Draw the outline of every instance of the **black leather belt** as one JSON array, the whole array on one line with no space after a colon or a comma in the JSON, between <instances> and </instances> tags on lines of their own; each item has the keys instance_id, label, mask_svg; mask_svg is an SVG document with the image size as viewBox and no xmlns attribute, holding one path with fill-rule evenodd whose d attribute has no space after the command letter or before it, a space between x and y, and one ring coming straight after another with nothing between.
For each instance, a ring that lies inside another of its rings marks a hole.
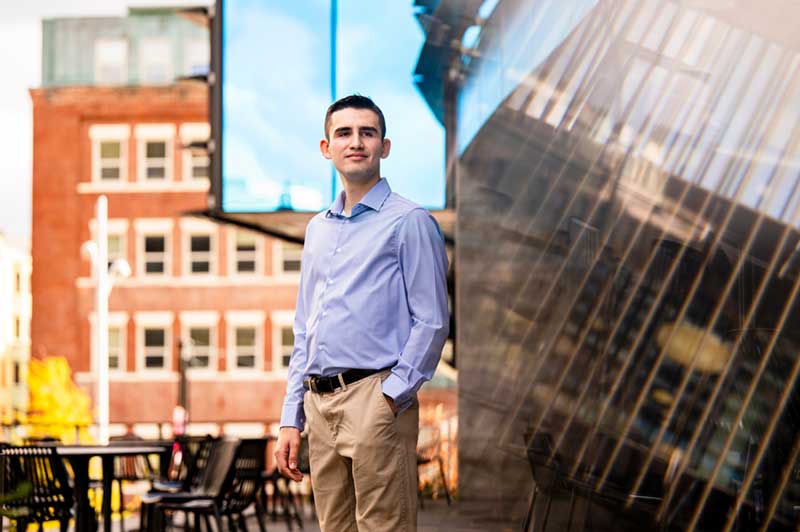
<instances>
[{"instance_id":1,"label":"black leather belt","mask_svg":"<svg viewBox=\"0 0 800 532\"><path fill-rule=\"evenodd\" d=\"M346 389L347 385L351 384L371 375L373 375L390 368L384 368L380 369L351 369L335 375L329 376L312 375L305 378L303 382L304 389L317 393L330 393L335 391L340 388Z\"/></svg>"}]
</instances>

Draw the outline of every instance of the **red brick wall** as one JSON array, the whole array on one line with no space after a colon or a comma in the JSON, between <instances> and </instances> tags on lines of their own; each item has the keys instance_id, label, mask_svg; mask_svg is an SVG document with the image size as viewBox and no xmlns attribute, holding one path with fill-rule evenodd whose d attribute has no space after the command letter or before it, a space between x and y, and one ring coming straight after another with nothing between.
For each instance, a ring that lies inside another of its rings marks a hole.
<instances>
[{"instance_id":1,"label":"red brick wall","mask_svg":"<svg viewBox=\"0 0 800 532\"><path fill-rule=\"evenodd\" d=\"M35 356L64 355L75 372L90 372L91 330L89 317L94 307L92 287L78 287L78 277L91 277L89 262L80 257L80 245L92 237L88 223L94 217L95 193L78 193L78 182L91 182L92 158L89 128L95 124L129 124L131 131L128 147L128 182L137 179L135 125L142 123L175 123L173 181L182 181L182 155L178 130L181 123L207 121L207 92L203 86L189 84L160 88L113 88L79 87L32 90L34 125L32 252L32 352ZM263 284L232 286L228 283L221 286L205 285L181 287L168 284L152 286L116 286L109 299L110 311L127 311L127 369L136 367L136 326L132 316L138 311L170 311L174 312L172 368L178 368L176 342L180 335L179 312L191 310L212 310L220 313L217 334L218 353L226 352L225 310L260 310L264 312L264 370L271 369L272 344L269 311L293 309L297 290L293 283L271 286ZM275 421L279 416L285 381L266 374L251 380L241 380L222 372L217 379L194 379L189 389L192 421ZM172 275L181 275L181 239L179 217L182 212L205 209L207 202L206 191L173 192L107 193L109 217L128 219L127 255L135 272L136 240L135 218L173 218ZM168 422L177 398L177 373L169 380L144 381L140 375L111 380L111 422ZM217 243L218 274L227 275L227 229L220 228ZM263 250L265 274L272 272L272 252L269 240ZM225 372L225 356L218 356L218 370Z\"/></svg>"}]
</instances>

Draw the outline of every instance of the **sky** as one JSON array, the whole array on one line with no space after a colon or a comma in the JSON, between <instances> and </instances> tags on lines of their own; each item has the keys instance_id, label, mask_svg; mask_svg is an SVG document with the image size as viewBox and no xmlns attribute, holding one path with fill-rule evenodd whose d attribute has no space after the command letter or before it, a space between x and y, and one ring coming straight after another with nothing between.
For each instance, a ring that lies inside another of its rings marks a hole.
<instances>
[{"instance_id":1,"label":"sky","mask_svg":"<svg viewBox=\"0 0 800 532\"><path fill-rule=\"evenodd\" d=\"M192 5L204 5L210 2L202 0L135 0L30 0L19 2L3 0L0 9L0 63L3 69L0 87L0 172L0 231L14 243L23 244L29 242L31 227L32 115L29 88L41 86L41 19L55 17L106 16L124 16L129 6L169 5L173 6Z\"/></svg>"},{"instance_id":2,"label":"sky","mask_svg":"<svg viewBox=\"0 0 800 532\"><path fill-rule=\"evenodd\" d=\"M247 212L269 211L290 206L295 210L320 211L333 201L331 164L320 155L317 142L322 136L322 118L331 100L330 27L330 0L291 2L256 0L227 0L223 42L223 208L228 211ZM410 1L338 0L336 98L356 92L373 98L386 117L387 137L393 141L389 157L381 162L381 174L388 179L392 190L428 208L442 209L445 198L444 158L444 131L414 84L414 72L425 37Z\"/></svg>"}]
</instances>

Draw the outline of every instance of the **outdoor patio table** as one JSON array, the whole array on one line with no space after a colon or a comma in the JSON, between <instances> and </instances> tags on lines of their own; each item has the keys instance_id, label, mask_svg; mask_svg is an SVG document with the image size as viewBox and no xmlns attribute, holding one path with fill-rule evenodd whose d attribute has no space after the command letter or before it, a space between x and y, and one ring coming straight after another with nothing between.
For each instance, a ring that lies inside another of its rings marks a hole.
<instances>
[{"instance_id":1,"label":"outdoor patio table","mask_svg":"<svg viewBox=\"0 0 800 532\"><path fill-rule=\"evenodd\" d=\"M170 452L170 444L143 442L139 444L127 442L123 444L99 445L74 445L56 446L57 453L69 462L73 470L75 485L76 509L76 532L94 532L97 528L97 522L88 497L89 485L89 462L91 458L97 456L101 458L102 464L102 476L103 496L102 507L104 532L111 532L111 491L115 457L157 454L164 455Z\"/></svg>"}]
</instances>

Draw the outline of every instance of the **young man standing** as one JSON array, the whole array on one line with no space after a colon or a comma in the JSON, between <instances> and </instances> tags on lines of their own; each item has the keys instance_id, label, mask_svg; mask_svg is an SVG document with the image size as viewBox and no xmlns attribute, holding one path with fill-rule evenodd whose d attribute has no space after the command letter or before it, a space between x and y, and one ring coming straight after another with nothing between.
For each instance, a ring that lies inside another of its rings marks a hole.
<instances>
[{"instance_id":1,"label":"young man standing","mask_svg":"<svg viewBox=\"0 0 800 532\"><path fill-rule=\"evenodd\" d=\"M322 532L346 532L415 531L417 511L416 443L418 432L417 389L433 376L448 334L449 315L446 283L447 261L443 240L436 222L426 210L391 191L388 182L380 176L380 160L388 157L391 146L382 112L369 98L353 94L330 105L325 118L325 138L319 142L322 155L334 163L344 188L329 209L315 216L307 226L294 328L295 339L275 456L281 474L298 482L303 477L297 468L297 453L305 420L308 424L311 477Z\"/></svg>"}]
</instances>

